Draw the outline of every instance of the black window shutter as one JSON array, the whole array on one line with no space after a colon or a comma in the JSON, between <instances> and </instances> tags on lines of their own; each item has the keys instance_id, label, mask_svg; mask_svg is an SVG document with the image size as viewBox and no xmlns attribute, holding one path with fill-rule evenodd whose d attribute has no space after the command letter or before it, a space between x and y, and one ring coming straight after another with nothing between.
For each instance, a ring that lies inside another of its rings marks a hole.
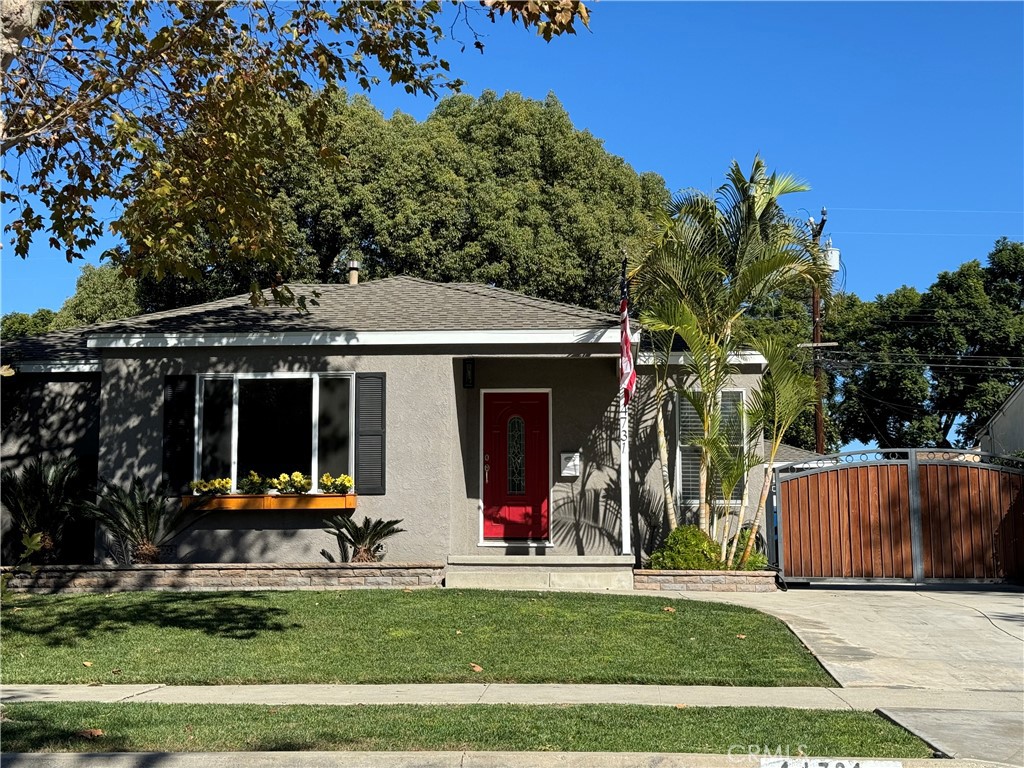
<instances>
[{"instance_id":1,"label":"black window shutter","mask_svg":"<svg viewBox=\"0 0 1024 768\"><path fill-rule=\"evenodd\" d=\"M355 489L357 494L372 495L383 495L385 490L386 416L386 373L357 373L356 378L356 434L355 457Z\"/></svg>"},{"instance_id":2,"label":"black window shutter","mask_svg":"<svg viewBox=\"0 0 1024 768\"><path fill-rule=\"evenodd\" d=\"M164 394L163 467L163 478L172 493L189 493L188 483L193 480L195 445L195 428L194 430L196 384L194 376L166 376L165 381Z\"/></svg>"}]
</instances>

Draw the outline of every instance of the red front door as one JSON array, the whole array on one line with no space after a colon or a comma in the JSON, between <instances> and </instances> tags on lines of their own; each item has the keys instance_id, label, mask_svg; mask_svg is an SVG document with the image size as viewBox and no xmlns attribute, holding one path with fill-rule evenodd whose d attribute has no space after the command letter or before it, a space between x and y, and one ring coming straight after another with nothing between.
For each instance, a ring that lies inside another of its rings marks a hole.
<instances>
[{"instance_id":1,"label":"red front door","mask_svg":"<svg viewBox=\"0 0 1024 768\"><path fill-rule=\"evenodd\" d=\"M483 499L484 513L483 534L485 539L518 540L543 540L548 539L550 471L548 427L548 393L485 392L483 412Z\"/></svg>"}]
</instances>

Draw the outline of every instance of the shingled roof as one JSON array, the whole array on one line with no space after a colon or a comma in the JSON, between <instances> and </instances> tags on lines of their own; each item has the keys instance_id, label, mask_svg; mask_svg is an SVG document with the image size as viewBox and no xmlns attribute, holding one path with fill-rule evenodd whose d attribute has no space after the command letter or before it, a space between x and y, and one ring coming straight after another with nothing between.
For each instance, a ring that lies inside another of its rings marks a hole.
<instances>
[{"instance_id":1,"label":"shingled roof","mask_svg":"<svg viewBox=\"0 0 1024 768\"><path fill-rule=\"evenodd\" d=\"M604 331L617 326L618 316L473 283L438 283L402 276L361 283L354 286L339 284L306 284L295 286L295 291L309 297L318 292L318 306L310 306L308 313L281 306L252 307L248 293L211 302L99 324L83 329L55 332L5 345L5 352L22 361L38 360L76 362L99 359L95 351L87 347L88 338L100 334L180 334L237 334L301 332L588 330Z\"/></svg>"}]
</instances>

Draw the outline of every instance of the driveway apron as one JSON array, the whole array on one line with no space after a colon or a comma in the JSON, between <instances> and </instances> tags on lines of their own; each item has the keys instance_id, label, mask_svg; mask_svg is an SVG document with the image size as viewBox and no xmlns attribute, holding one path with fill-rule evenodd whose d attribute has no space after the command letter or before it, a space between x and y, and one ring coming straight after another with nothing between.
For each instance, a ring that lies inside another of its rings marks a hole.
<instances>
[{"instance_id":1,"label":"driveway apron","mask_svg":"<svg viewBox=\"0 0 1024 768\"><path fill-rule=\"evenodd\" d=\"M728 602L762 610L784 620L844 688L893 687L942 690L946 710L884 707L885 713L952 757L989 760L1024 767L1024 591L1007 591L912 589L840 589L808 588L768 594L684 593L681 597ZM1014 707L1005 713L971 711L958 700L957 691L1003 691L1017 694Z\"/></svg>"}]
</instances>

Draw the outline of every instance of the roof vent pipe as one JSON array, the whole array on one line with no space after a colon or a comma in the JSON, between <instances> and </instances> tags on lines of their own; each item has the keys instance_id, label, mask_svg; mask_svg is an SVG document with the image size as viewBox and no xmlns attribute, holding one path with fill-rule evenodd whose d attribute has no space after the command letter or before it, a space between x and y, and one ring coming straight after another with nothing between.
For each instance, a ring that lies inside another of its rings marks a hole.
<instances>
[{"instance_id":1,"label":"roof vent pipe","mask_svg":"<svg viewBox=\"0 0 1024 768\"><path fill-rule=\"evenodd\" d=\"M358 285L360 264L359 260L355 258L351 258L348 262L348 281L349 285Z\"/></svg>"}]
</instances>

